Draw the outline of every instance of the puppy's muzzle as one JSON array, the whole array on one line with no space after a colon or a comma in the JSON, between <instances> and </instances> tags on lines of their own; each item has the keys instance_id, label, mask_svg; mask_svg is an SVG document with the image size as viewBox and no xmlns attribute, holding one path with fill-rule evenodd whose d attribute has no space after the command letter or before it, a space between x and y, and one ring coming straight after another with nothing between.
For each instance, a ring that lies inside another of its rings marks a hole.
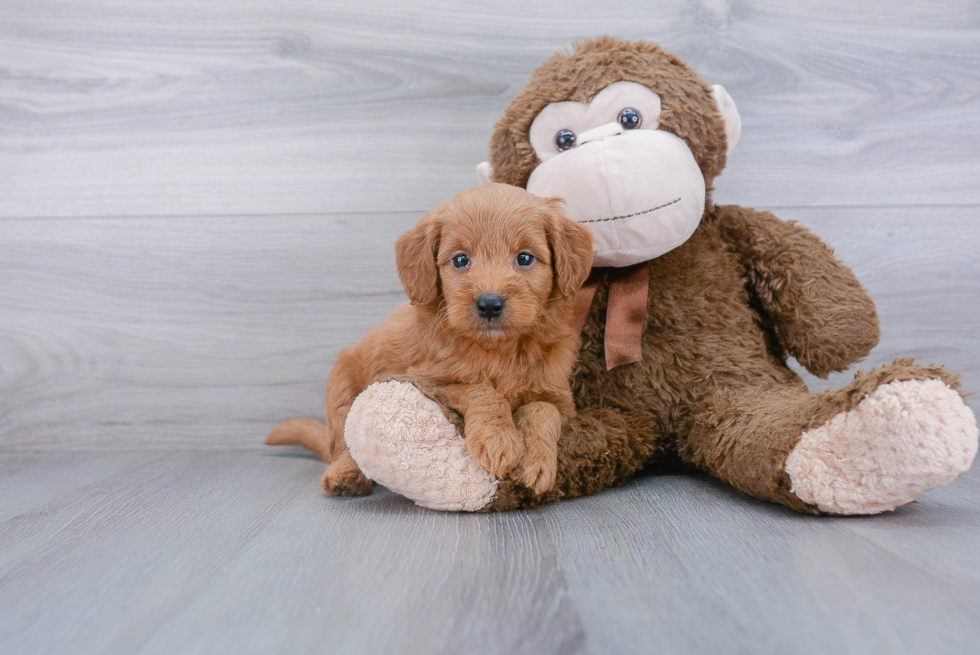
<instances>
[{"instance_id":1,"label":"puppy's muzzle","mask_svg":"<svg viewBox=\"0 0 980 655\"><path fill-rule=\"evenodd\" d=\"M505 302L503 296L496 294L481 294L476 301L476 308L478 315L482 318L490 320L498 317L503 313Z\"/></svg>"}]
</instances>

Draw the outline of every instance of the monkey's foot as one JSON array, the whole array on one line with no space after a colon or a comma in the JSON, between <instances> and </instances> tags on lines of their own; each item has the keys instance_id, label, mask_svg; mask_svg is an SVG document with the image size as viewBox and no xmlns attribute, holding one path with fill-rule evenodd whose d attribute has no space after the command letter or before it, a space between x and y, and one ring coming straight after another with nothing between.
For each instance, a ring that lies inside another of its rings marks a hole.
<instances>
[{"instance_id":1,"label":"monkey's foot","mask_svg":"<svg viewBox=\"0 0 980 655\"><path fill-rule=\"evenodd\" d=\"M830 514L876 514L909 503L923 492L946 485L969 468L978 450L978 429L974 415L956 391L937 379L890 382L877 388L853 409L839 414L826 423L805 433L787 459L785 469L792 483L791 491L802 500Z\"/></svg>"},{"instance_id":2,"label":"monkey's foot","mask_svg":"<svg viewBox=\"0 0 980 655\"><path fill-rule=\"evenodd\" d=\"M345 427L345 440L352 456L363 473L370 479L424 507L450 511L476 511L484 507L494 498L498 482L469 454L464 440L436 403L408 382L388 381L371 385L354 400Z\"/></svg>"}]
</instances>

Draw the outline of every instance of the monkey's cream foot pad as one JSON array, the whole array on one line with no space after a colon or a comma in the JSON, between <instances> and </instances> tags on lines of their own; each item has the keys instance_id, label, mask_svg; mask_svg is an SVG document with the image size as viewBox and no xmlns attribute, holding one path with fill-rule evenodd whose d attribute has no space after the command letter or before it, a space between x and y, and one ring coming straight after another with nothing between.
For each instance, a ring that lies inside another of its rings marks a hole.
<instances>
[{"instance_id":1,"label":"monkey's cream foot pad","mask_svg":"<svg viewBox=\"0 0 980 655\"><path fill-rule=\"evenodd\" d=\"M352 456L367 477L423 507L439 510L458 511L476 511L487 505L497 491L497 482L469 453L462 437L444 415L436 403L424 395L412 383L388 381L371 385L354 400L345 427L345 438Z\"/></svg>"},{"instance_id":2,"label":"monkey's cream foot pad","mask_svg":"<svg viewBox=\"0 0 980 655\"><path fill-rule=\"evenodd\" d=\"M924 492L947 484L968 469L978 450L978 430L975 418L958 393L939 380L892 382L881 386L861 401L856 408L838 415L823 425L806 432L787 459L786 470L792 482L792 492L802 500L826 512L837 514L873 514L894 509L911 501Z\"/></svg>"}]
</instances>

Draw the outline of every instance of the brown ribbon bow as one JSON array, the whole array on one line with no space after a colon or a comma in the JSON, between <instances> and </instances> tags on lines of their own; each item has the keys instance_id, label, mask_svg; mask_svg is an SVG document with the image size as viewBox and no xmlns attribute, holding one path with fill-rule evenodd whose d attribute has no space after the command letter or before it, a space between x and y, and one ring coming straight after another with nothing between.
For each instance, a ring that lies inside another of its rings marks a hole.
<instances>
[{"instance_id":1,"label":"brown ribbon bow","mask_svg":"<svg viewBox=\"0 0 980 655\"><path fill-rule=\"evenodd\" d=\"M604 277L609 277L609 292L604 339L604 347L607 370L642 360L641 339L648 306L649 270L647 261L642 263L620 268L594 268L575 298L573 323L578 333L584 328L597 288Z\"/></svg>"}]
</instances>

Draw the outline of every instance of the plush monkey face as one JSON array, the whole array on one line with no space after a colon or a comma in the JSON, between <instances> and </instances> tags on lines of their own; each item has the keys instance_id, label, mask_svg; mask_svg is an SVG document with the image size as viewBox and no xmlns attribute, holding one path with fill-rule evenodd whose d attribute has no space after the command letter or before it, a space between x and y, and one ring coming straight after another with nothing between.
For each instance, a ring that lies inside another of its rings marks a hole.
<instances>
[{"instance_id":1,"label":"plush monkey face","mask_svg":"<svg viewBox=\"0 0 980 655\"><path fill-rule=\"evenodd\" d=\"M721 86L710 87L679 60L647 42L628 43L605 37L581 45L570 55L557 55L539 68L499 122L491 142L492 179L525 187L535 195L564 197L569 217L588 225L594 234L596 266L626 266L658 257L687 240L699 224L712 178L722 170L726 155L739 136L740 122L732 100ZM490 178L491 166L481 164L481 177Z\"/></svg>"},{"instance_id":2,"label":"plush monkey face","mask_svg":"<svg viewBox=\"0 0 980 655\"><path fill-rule=\"evenodd\" d=\"M690 237L704 212L706 192L704 177L690 149L682 139L659 128L661 101L658 95L643 85L620 80L605 88L589 103L566 101L547 105L532 122L529 132L530 142L540 163L528 178L527 191L542 196L557 196L565 198L570 218L589 225L594 237L594 261L596 266L626 266L654 258L680 245Z\"/></svg>"}]
</instances>

